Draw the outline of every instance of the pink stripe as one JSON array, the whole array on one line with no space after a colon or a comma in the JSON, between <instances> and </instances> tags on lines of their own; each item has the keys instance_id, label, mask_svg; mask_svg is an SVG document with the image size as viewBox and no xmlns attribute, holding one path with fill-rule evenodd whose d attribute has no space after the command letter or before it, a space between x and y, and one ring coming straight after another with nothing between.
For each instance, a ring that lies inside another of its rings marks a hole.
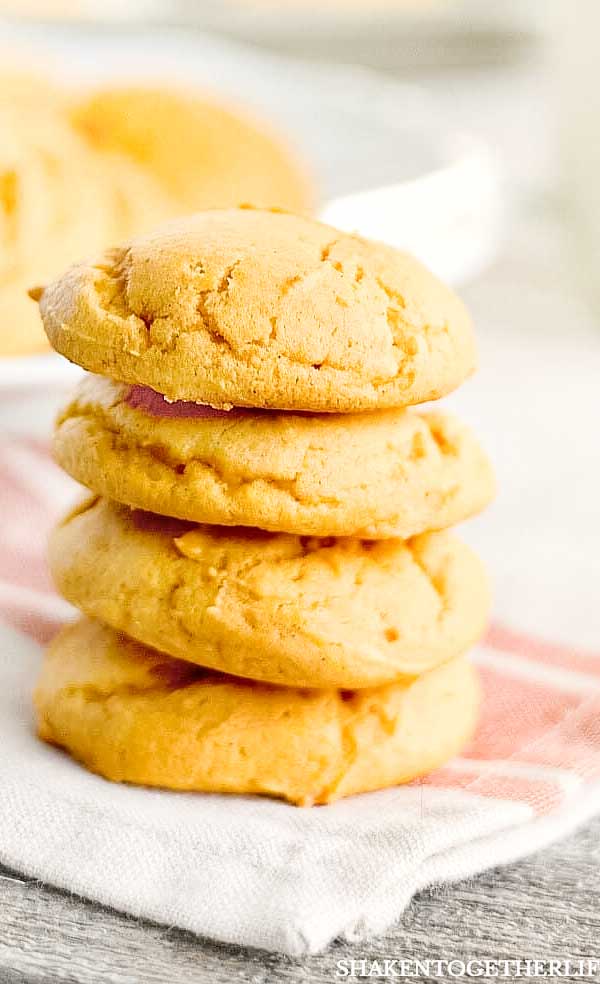
<instances>
[{"instance_id":1,"label":"pink stripe","mask_svg":"<svg viewBox=\"0 0 600 984\"><path fill-rule=\"evenodd\" d=\"M46 555L47 538L51 527L63 507L55 501L56 497L48 488L49 474L57 468L51 461L47 447L40 442L15 440L0 443L0 539L2 546L0 553L0 579L16 585L44 592L53 592L47 568ZM27 467L27 477L23 474Z\"/></svg>"},{"instance_id":2,"label":"pink stripe","mask_svg":"<svg viewBox=\"0 0 600 984\"><path fill-rule=\"evenodd\" d=\"M480 671L484 694L480 726L464 755L470 759L470 770L439 770L426 780L427 784L462 789L485 796L518 800L529 805L539 814L554 810L566 794L558 782L547 779L507 776L478 771L476 762L497 761L499 774L503 764L545 766L564 770L587 780L600 778L600 696L594 694L588 697L565 692L539 681L512 677L500 670L484 667Z\"/></svg>"},{"instance_id":3,"label":"pink stripe","mask_svg":"<svg viewBox=\"0 0 600 984\"><path fill-rule=\"evenodd\" d=\"M498 622L493 622L489 628L483 644L498 651L516 655L528 661L540 663L544 665L573 670L600 677L600 652L595 653L547 641L525 633L514 630Z\"/></svg>"},{"instance_id":4,"label":"pink stripe","mask_svg":"<svg viewBox=\"0 0 600 984\"><path fill-rule=\"evenodd\" d=\"M479 667L480 677L483 688L483 709L477 733L466 753L467 757L488 760L506 759L517 755L541 734L547 733L561 725L567 715L580 706L582 697L575 693L566 693L538 681L521 679L509 676L499 669L487 667Z\"/></svg>"},{"instance_id":5,"label":"pink stripe","mask_svg":"<svg viewBox=\"0 0 600 984\"><path fill-rule=\"evenodd\" d=\"M541 733L518 755L522 761L536 764L557 766L570 771L588 781L600 778L600 697L594 696L584 701L567 715L558 727L551 731Z\"/></svg>"},{"instance_id":6,"label":"pink stripe","mask_svg":"<svg viewBox=\"0 0 600 984\"><path fill-rule=\"evenodd\" d=\"M587 697L564 692L539 682L508 677L501 672L488 668L481 668L481 675L484 691L483 711L479 728L465 755L470 758L484 760L505 760L509 762L548 766L569 770L583 778L589 779L600 776L600 696L594 694Z\"/></svg>"},{"instance_id":7,"label":"pink stripe","mask_svg":"<svg viewBox=\"0 0 600 984\"><path fill-rule=\"evenodd\" d=\"M424 785L440 788L461 789L484 797L521 802L529 806L539 815L550 813L564 802L565 794L558 781L552 779L505 775L500 772L496 774L482 773L477 770L476 763L471 763L472 769L459 771L449 768L443 768L422 779Z\"/></svg>"},{"instance_id":8,"label":"pink stripe","mask_svg":"<svg viewBox=\"0 0 600 984\"><path fill-rule=\"evenodd\" d=\"M33 611L25 612L19 607L12 608L3 604L1 615L4 622L42 645L46 645L57 633L64 623L64 619Z\"/></svg>"}]
</instances>

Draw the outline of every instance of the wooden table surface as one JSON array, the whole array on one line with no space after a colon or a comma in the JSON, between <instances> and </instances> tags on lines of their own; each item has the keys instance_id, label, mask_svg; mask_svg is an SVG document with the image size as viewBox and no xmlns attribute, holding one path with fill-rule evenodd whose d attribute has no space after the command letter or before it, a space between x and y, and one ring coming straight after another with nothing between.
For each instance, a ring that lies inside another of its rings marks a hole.
<instances>
[{"instance_id":1,"label":"wooden table surface","mask_svg":"<svg viewBox=\"0 0 600 984\"><path fill-rule=\"evenodd\" d=\"M336 981L336 962L341 959L451 959L544 960L600 956L600 818L567 839L528 859L459 884L421 893L405 913L398 927L368 944L339 943L323 954L301 960L204 941L182 931L140 922L0 869L0 984L23 984L64 981L72 984L303 984ZM596 977L584 976L578 980L600 980L600 972Z\"/></svg>"}]
</instances>

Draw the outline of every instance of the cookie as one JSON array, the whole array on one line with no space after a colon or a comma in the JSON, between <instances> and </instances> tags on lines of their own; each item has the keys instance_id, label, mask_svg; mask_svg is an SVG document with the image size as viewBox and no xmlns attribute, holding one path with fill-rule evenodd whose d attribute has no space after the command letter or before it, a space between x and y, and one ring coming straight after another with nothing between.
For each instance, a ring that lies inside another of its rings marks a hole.
<instances>
[{"instance_id":1,"label":"cookie","mask_svg":"<svg viewBox=\"0 0 600 984\"><path fill-rule=\"evenodd\" d=\"M94 152L70 129L64 108L48 95L48 103L21 105L16 94L12 103L0 101L0 355L25 354L48 347L37 307L28 296L28 289L57 275L79 258L163 221L173 214L173 203L153 178L124 156Z\"/></svg>"},{"instance_id":2,"label":"cookie","mask_svg":"<svg viewBox=\"0 0 600 984\"><path fill-rule=\"evenodd\" d=\"M482 565L469 548L446 532L423 534L410 540L321 539L263 532L254 529L196 526L137 511L97 498L85 501L57 527L50 539L50 566L58 591L81 610L144 643L176 657L231 674L290 686L360 688L415 676L463 652L483 631L488 607L488 590Z\"/></svg>"},{"instance_id":3,"label":"cookie","mask_svg":"<svg viewBox=\"0 0 600 984\"><path fill-rule=\"evenodd\" d=\"M36 306L27 296L27 288L57 274L81 255L95 251L114 238L116 227L110 222L113 212L110 190L105 184L94 159L90 159L87 149L69 129L59 113L49 108L45 111L22 110L15 106L0 106L0 355L24 353L48 347Z\"/></svg>"},{"instance_id":4,"label":"cookie","mask_svg":"<svg viewBox=\"0 0 600 984\"><path fill-rule=\"evenodd\" d=\"M262 411L216 411L189 404L168 404L152 390L115 383L103 377L87 376L58 418L54 441L55 459L69 474L95 492L129 506L200 523L230 526L240 525L313 536L409 537L424 531L448 527L485 507L494 491L491 467L471 432L452 417L439 413L418 414L408 410L386 410L354 415L297 414Z\"/></svg>"},{"instance_id":5,"label":"cookie","mask_svg":"<svg viewBox=\"0 0 600 984\"><path fill-rule=\"evenodd\" d=\"M169 399L198 402L225 408L236 406L324 412L401 407L440 397L460 384L475 367L475 353L471 322L460 300L416 260L387 246L343 233L310 219L271 211L237 209L199 213L74 267L38 295L45 328L52 345L63 355L87 369L122 381L149 386Z\"/></svg>"},{"instance_id":6,"label":"cookie","mask_svg":"<svg viewBox=\"0 0 600 984\"><path fill-rule=\"evenodd\" d=\"M300 212L311 209L313 194L303 166L277 133L264 123L249 116L244 110L229 108L211 100L184 91L130 87L96 91L73 107L72 117L75 128L98 149L116 151L124 154L160 181L175 203L173 214L184 214L203 209L236 206L247 201L260 206L277 206Z\"/></svg>"},{"instance_id":7,"label":"cookie","mask_svg":"<svg viewBox=\"0 0 600 984\"><path fill-rule=\"evenodd\" d=\"M46 112L23 111L19 105L9 106L0 103L0 271L3 281L16 272L28 268L46 255L50 246L54 245L59 255L58 262L73 262L73 247L77 252L85 242L84 233L87 226L91 250L99 249L110 227L103 222L104 203L102 196L88 196L84 175L89 163L86 148L70 131L60 114L50 109ZM102 236L94 235L98 225L102 230Z\"/></svg>"},{"instance_id":8,"label":"cookie","mask_svg":"<svg viewBox=\"0 0 600 984\"><path fill-rule=\"evenodd\" d=\"M0 106L18 107L21 113L38 112L43 106L61 110L67 105L67 92L53 72L51 65L47 66L48 72L40 71L40 57L38 53L35 59L31 57L25 57L23 51L15 58L6 47L1 47L0 52Z\"/></svg>"},{"instance_id":9,"label":"cookie","mask_svg":"<svg viewBox=\"0 0 600 984\"><path fill-rule=\"evenodd\" d=\"M40 323L39 316L27 293L31 282L29 276L25 275L13 279L7 283L0 283L0 358L6 358L36 354L48 349L47 340Z\"/></svg>"},{"instance_id":10,"label":"cookie","mask_svg":"<svg viewBox=\"0 0 600 984\"><path fill-rule=\"evenodd\" d=\"M414 681L361 691L309 691L252 683L208 671L145 648L95 621L83 620L64 629L47 650L35 696L40 738L64 748L88 768L110 780L189 791L260 794L278 797L299 805L324 804L352 794L403 783L432 770L460 751L474 731L480 694L474 669L460 656Z\"/></svg>"}]
</instances>

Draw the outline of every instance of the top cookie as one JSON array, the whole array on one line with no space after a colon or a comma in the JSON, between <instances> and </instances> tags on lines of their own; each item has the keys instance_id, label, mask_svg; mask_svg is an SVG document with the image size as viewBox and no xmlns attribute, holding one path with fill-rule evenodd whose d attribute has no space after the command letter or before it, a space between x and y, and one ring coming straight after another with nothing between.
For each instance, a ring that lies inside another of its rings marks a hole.
<instances>
[{"instance_id":1,"label":"top cookie","mask_svg":"<svg viewBox=\"0 0 600 984\"><path fill-rule=\"evenodd\" d=\"M199 213L72 268L40 294L40 307L46 332L56 350L87 369L122 381L148 385L171 400L195 401L222 407L238 406L329 412L344 412L411 405L442 396L460 384L475 367L475 349L470 319L461 301L414 258L387 246L344 233L313 220L279 212L243 208Z\"/></svg>"}]
</instances>

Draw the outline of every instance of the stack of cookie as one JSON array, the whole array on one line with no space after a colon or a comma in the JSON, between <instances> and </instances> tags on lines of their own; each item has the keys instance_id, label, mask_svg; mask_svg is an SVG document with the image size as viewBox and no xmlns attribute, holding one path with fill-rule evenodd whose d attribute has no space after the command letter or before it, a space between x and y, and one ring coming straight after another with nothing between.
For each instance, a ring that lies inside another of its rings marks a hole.
<instances>
[{"instance_id":1,"label":"stack of cookie","mask_svg":"<svg viewBox=\"0 0 600 984\"><path fill-rule=\"evenodd\" d=\"M407 411L406 406L443 396L472 372L475 356L471 325L462 303L413 258L304 218L272 211L239 209L199 214L72 269L41 293L40 306L47 335L57 351L91 371L58 419L54 450L61 467L94 492L53 533L49 561L59 590L86 618L64 630L49 648L36 695L40 736L65 748L91 769L113 780L191 790L270 794L298 804L325 803L342 796L407 781L440 765L460 749L473 731L478 705L477 681L464 653L483 631L489 603L485 576L477 557L445 529L481 509L494 492L490 465L468 429L444 413Z\"/></svg>"}]
</instances>

